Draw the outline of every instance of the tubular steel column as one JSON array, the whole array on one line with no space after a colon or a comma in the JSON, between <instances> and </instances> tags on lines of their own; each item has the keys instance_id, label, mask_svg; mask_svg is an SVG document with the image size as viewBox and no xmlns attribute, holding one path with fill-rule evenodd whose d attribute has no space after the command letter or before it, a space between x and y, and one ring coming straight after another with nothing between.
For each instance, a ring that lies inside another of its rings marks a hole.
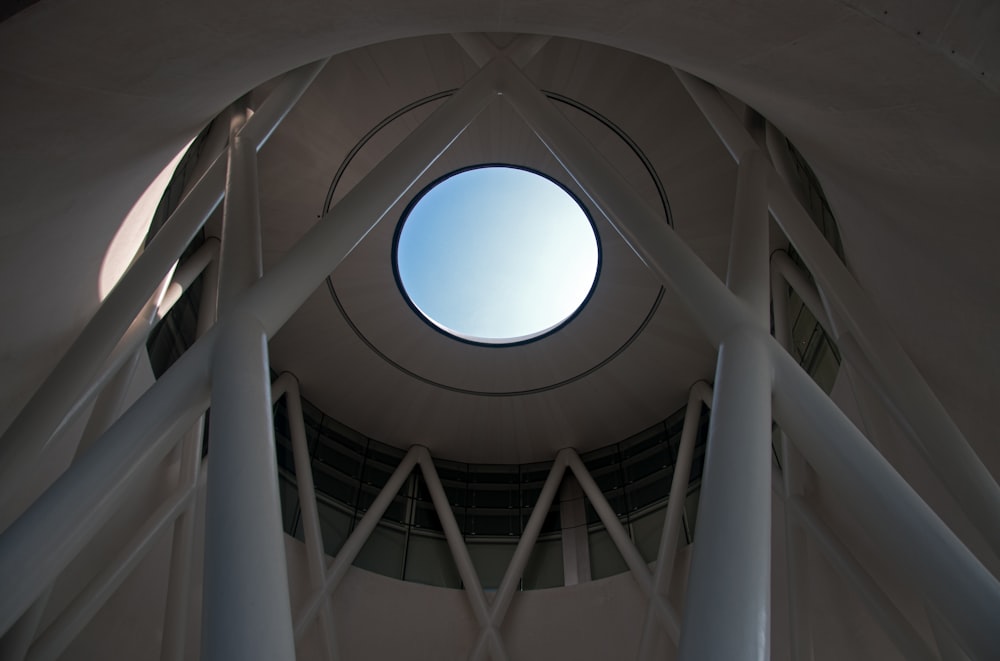
<instances>
[{"instance_id":1,"label":"tubular steel column","mask_svg":"<svg viewBox=\"0 0 1000 661\"><path fill-rule=\"evenodd\" d=\"M663 599L667 598L673 573L690 476L690 472L703 404L710 404L712 393L711 388L702 380L692 386L686 408L678 451L676 458L655 568L654 579L655 590ZM640 642L638 656L639 661L650 661L655 639L653 627L655 622L651 605L646 611Z\"/></svg>"},{"instance_id":2,"label":"tubular steel column","mask_svg":"<svg viewBox=\"0 0 1000 661\"><path fill-rule=\"evenodd\" d=\"M796 522L791 509L791 497L804 495L809 468L798 450L782 429L781 434L782 474L784 490L786 496L784 518L786 557L786 584L788 599L788 620L790 649L796 661L811 661L813 654L811 627L809 615L807 550L805 534L801 526ZM788 352L792 352L791 323L788 312L788 287L776 263L776 257L788 255L779 251L772 256L771 284L774 336L777 342Z\"/></svg>"},{"instance_id":3,"label":"tubular steel column","mask_svg":"<svg viewBox=\"0 0 1000 661\"><path fill-rule=\"evenodd\" d=\"M219 304L222 329L212 360L212 444L210 476L207 484L202 648L205 661L220 661L228 659L294 661L295 651L275 456L267 336L255 315L233 312L238 295L261 276L261 252L256 153L253 143L241 136L242 116L234 115L229 148L219 281Z\"/></svg>"},{"instance_id":4,"label":"tubular steel column","mask_svg":"<svg viewBox=\"0 0 1000 661\"><path fill-rule=\"evenodd\" d=\"M560 491L560 515L564 577L564 585L568 586L591 581L591 567L585 506L583 493L575 477L571 474L565 476Z\"/></svg>"},{"instance_id":5,"label":"tubular steel column","mask_svg":"<svg viewBox=\"0 0 1000 661\"><path fill-rule=\"evenodd\" d=\"M1000 612L1000 584L920 498L849 420L801 370L792 358L780 347L772 347L772 363L775 368L775 418L795 441L805 457L862 527L871 541L892 559L894 570L941 613L972 660L983 661L995 658L1000 645L1000 630L996 625L996 614Z\"/></svg>"},{"instance_id":6,"label":"tubular steel column","mask_svg":"<svg viewBox=\"0 0 1000 661\"><path fill-rule=\"evenodd\" d=\"M768 205L775 219L808 267L834 314L844 322L844 335L852 334L872 365L893 407L906 419L918 440L917 447L946 486L963 507L965 513L991 545L994 552L1000 554L1000 486L975 452L883 319L873 302L862 290L793 194L773 169L769 168L768 187ZM738 160L751 138L714 87L684 72L674 71L734 158Z\"/></svg>"},{"instance_id":7,"label":"tubular steel column","mask_svg":"<svg viewBox=\"0 0 1000 661\"><path fill-rule=\"evenodd\" d=\"M247 121L247 110L243 109L234 113L231 122L231 133L227 164L226 189L223 212L218 291L219 316L223 319L239 295L258 280L262 274L261 226L258 199L258 183L256 153L253 144L240 133Z\"/></svg>"},{"instance_id":8,"label":"tubular steel column","mask_svg":"<svg viewBox=\"0 0 1000 661\"><path fill-rule=\"evenodd\" d=\"M278 386L284 390L299 500L308 568L311 584L314 589L320 589L324 585L326 572L326 559L319 516L303 413L301 395L297 378L292 374L285 371L271 387ZM328 597L322 601L320 620L327 659L339 659L330 605Z\"/></svg>"},{"instance_id":9,"label":"tubular steel column","mask_svg":"<svg viewBox=\"0 0 1000 661\"><path fill-rule=\"evenodd\" d=\"M139 258L121 278L53 370L0 438L0 502L9 496L8 485L27 460L37 456L68 421L78 406L83 393L156 287L222 199L225 160L220 155L185 197ZM244 133L257 150L261 147L326 64L324 60L303 66L286 74L249 123Z\"/></svg>"},{"instance_id":10,"label":"tubular steel column","mask_svg":"<svg viewBox=\"0 0 1000 661\"><path fill-rule=\"evenodd\" d=\"M388 507L412 472L424 450L421 446L412 446L403 458L373 502L345 541L328 570L322 587L314 592L296 617L295 632L296 639L301 638L308 629L316 615L336 590L355 559L375 529Z\"/></svg>"},{"instance_id":11,"label":"tubular steel column","mask_svg":"<svg viewBox=\"0 0 1000 661\"><path fill-rule=\"evenodd\" d=\"M508 657L497 627L493 623L489 606L479 578L447 497L428 450L422 446L419 450L418 460L427 490L440 521L457 570L462 581L474 616L486 638L492 661L507 661Z\"/></svg>"},{"instance_id":12,"label":"tubular steel column","mask_svg":"<svg viewBox=\"0 0 1000 661\"><path fill-rule=\"evenodd\" d=\"M481 628L477 641L468 657L470 661L477 661L485 656L493 631L499 631L502 625L539 534L567 468L566 458L570 451L564 449L557 454L552 467L541 490L499 586L490 605L490 617L491 627Z\"/></svg>"},{"instance_id":13,"label":"tubular steel column","mask_svg":"<svg viewBox=\"0 0 1000 661\"><path fill-rule=\"evenodd\" d=\"M277 479L266 336L254 318L236 316L222 322L225 327L218 341L212 363L212 435L210 476L207 483L203 613L202 658L206 661L295 661L295 651Z\"/></svg>"},{"instance_id":14,"label":"tubular steel column","mask_svg":"<svg viewBox=\"0 0 1000 661\"><path fill-rule=\"evenodd\" d=\"M563 454L568 467L578 479L581 487L618 550L640 588L647 597L673 642L680 638L680 623L676 613L670 604L657 593L647 565L611 506L575 451L567 448Z\"/></svg>"},{"instance_id":15,"label":"tubular steel column","mask_svg":"<svg viewBox=\"0 0 1000 661\"><path fill-rule=\"evenodd\" d=\"M967 645L972 641L983 651L1000 649L995 623L974 615L1000 612L1000 586L870 445L777 343L768 337L761 337L775 368L775 412L780 425L793 422L801 428L789 432L795 438L817 426L813 413L818 412L830 424L819 431L825 443L800 441L801 450L819 475L829 482L864 529L887 552L904 558L897 565L906 578L942 603L941 612ZM576 182L581 185L595 205L660 280L674 288L712 343L719 344L741 326L756 330L751 311L735 297L631 189L628 184L536 88L509 63L501 58L503 98L521 115ZM911 544L933 544L937 553L911 554ZM871 498L892 508L880 507L881 516L874 515ZM796 407L804 405L810 414L798 418ZM962 607L965 600L978 604L977 610ZM952 594L946 592L945 584L952 585Z\"/></svg>"},{"instance_id":16,"label":"tubular steel column","mask_svg":"<svg viewBox=\"0 0 1000 661\"><path fill-rule=\"evenodd\" d=\"M194 549L196 509L201 489L195 488L191 505L175 521L171 543L170 565L160 657L161 661L180 661L184 658L187 638L188 608L191 595L191 578ZM215 244L212 258L203 271L202 290L196 334L199 339L216 323L218 307L219 240L212 238L205 242ZM182 441L179 461L182 481L186 477L198 480L203 446L206 418L202 415Z\"/></svg>"},{"instance_id":17,"label":"tubular steel column","mask_svg":"<svg viewBox=\"0 0 1000 661\"><path fill-rule=\"evenodd\" d=\"M769 277L766 193L766 174L761 153L754 151L741 157L738 175L729 264L729 286L750 309L756 326L736 329L720 345L702 491L699 504L698 535L694 547L679 654L681 661L722 660L766 661L770 652L771 428L771 372L766 342L769 323Z\"/></svg>"}]
</instances>

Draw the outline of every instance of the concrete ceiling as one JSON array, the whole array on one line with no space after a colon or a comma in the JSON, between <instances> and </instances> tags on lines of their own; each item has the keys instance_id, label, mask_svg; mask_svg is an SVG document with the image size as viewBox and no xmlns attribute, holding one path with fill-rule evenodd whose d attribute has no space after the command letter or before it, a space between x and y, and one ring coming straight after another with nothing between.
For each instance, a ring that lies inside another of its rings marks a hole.
<instances>
[{"instance_id":1,"label":"concrete ceiling","mask_svg":"<svg viewBox=\"0 0 1000 661\"><path fill-rule=\"evenodd\" d=\"M9 320L0 326L0 428L4 428L100 302L97 284L107 248L135 200L188 139L232 100L268 79L304 62L343 52L262 157L263 189L269 260L275 259L319 212L333 173L348 148L378 120L419 96L460 84L473 67L448 38L426 36L468 30L559 35L527 70L540 85L582 101L621 125L649 155L667 190L678 231L718 273L723 257L733 169L680 94L665 62L692 71L750 104L790 136L816 169L840 221L848 263L990 468L1000 466L995 426L985 413L1000 395L1000 282L995 273L1000 195L997 13L986 3L934 3L933 11L896 3L771 0L746 6L723 2L466 2L457 0L344 2L177 2L143 9L118 0L42 1L0 23L0 82L8 100L0 110L0 300ZM666 300L632 346L594 374L544 393L520 398L465 395L414 380L369 350L345 325L322 287L273 343L275 364L301 373L307 395L364 432L391 443L439 442L442 454L475 460L522 461L564 445L591 446L637 430L679 405L682 388L711 372L711 354L682 312ZM412 373L461 389L496 391L552 385L592 364L632 330L657 288L604 228L602 234L609 272L584 315L557 335L566 342L527 345L518 360L495 365L498 354L448 346L405 315L385 277L387 224L332 276L345 308L374 345ZM444 171L493 154L561 176L499 108L446 156ZM341 186L349 188L399 136L390 132L355 164ZM569 109L566 116L613 153L618 142ZM430 409L443 426L422 430L418 419ZM314 366L294 356L300 341L316 358ZM623 151L613 158L624 172L637 167ZM547 426L518 429L516 420L547 420ZM499 450L485 448L490 437L505 439ZM502 426L475 435L497 419ZM383 256L363 260L367 249Z\"/></svg>"},{"instance_id":2,"label":"concrete ceiling","mask_svg":"<svg viewBox=\"0 0 1000 661\"><path fill-rule=\"evenodd\" d=\"M583 200L585 195L501 97L462 134L271 342L273 366L296 373L305 392L325 413L374 438L403 447L418 440L440 456L464 461L517 463L549 459L560 447L594 448L629 436L661 420L682 405L691 382L712 376L715 353L670 291L665 291L608 223L592 208L602 247L601 275L593 295L580 314L562 329L537 341L510 347L483 347L460 342L428 327L405 302L394 279L390 257L395 229L408 203L430 182L459 168L490 162L532 167L560 181ZM718 274L724 272L736 166L667 67L623 51L558 38L539 51L525 71L540 88L576 103L557 102L562 111L661 214L665 224L670 214L679 231ZM261 153L260 168L266 261L273 264L315 222L335 175L365 135L384 118L418 100L460 86L478 69L450 36L399 40L347 53L334 59ZM443 100L407 112L374 135L349 161L331 199L335 203ZM663 81L650 90L651 79Z\"/></svg>"}]
</instances>

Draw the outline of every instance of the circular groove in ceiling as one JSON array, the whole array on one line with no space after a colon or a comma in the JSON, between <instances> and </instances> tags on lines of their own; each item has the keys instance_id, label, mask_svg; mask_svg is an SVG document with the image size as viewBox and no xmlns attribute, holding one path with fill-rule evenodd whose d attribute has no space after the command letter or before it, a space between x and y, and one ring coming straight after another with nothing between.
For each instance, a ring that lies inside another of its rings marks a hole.
<instances>
[{"instance_id":1,"label":"circular groove in ceiling","mask_svg":"<svg viewBox=\"0 0 1000 661\"><path fill-rule=\"evenodd\" d=\"M326 281L331 298L339 313L359 340L386 363L402 373L423 383L452 392L470 395L490 397L512 397L542 393L562 387L580 380L608 364L628 348L641 334L656 313L665 295L665 290L661 285L653 302L648 311L636 328L623 343L603 359L571 376L551 383L531 388L499 391L482 390L459 387L428 378L407 368L379 349L356 324L345 308L337 293L332 277L328 274ZM654 184L663 209L667 224L673 226L671 211L664 187L652 163L639 146L624 130L609 119L583 103L561 94L543 90L543 94L552 101L561 103L581 112L600 123L622 141L639 160ZM379 132L404 115L430 103L444 99L456 93L458 89L449 89L423 97L403 106L384 118L365 134L348 153L335 174L327 193L321 213L325 215L330 210L337 187L354 158ZM517 346L508 344L503 347Z\"/></svg>"},{"instance_id":2,"label":"circular groove in ceiling","mask_svg":"<svg viewBox=\"0 0 1000 661\"><path fill-rule=\"evenodd\" d=\"M407 376L426 384L437 388L460 394L488 397L514 397L537 394L557 389L580 380L600 369L611 362L631 345L648 325L661 302L666 290L661 286L649 313L626 341L604 359L583 371L565 379L549 384L529 389L505 391L486 391L457 387L430 379L410 370L397 362L377 348L357 327L346 312L329 278L327 284L332 300L346 322L359 339L376 355L388 364Z\"/></svg>"}]
</instances>

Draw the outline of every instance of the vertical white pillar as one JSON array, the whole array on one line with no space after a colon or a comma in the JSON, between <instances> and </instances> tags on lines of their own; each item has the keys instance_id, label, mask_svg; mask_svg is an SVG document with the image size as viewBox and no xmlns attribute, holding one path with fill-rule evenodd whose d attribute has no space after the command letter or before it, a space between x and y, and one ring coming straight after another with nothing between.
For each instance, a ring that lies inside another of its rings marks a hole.
<instances>
[{"instance_id":1,"label":"vertical white pillar","mask_svg":"<svg viewBox=\"0 0 1000 661\"><path fill-rule=\"evenodd\" d=\"M164 618L163 637L160 652L160 661L181 661L185 656L187 638L188 610L191 593L191 580L195 533L195 512L200 493L198 482L205 428L205 416L201 416L181 442L179 484L191 479L195 486L191 505L175 521L172 540L168 586ZM196 334L200 339L215 323L217 314L219 261L217 248L214 259L204 268Z\"/></svg>"},{"instance_id":2,"label":"vertical white pillar","mask_svg":"<svg viewBox=\"0 0 1000 661\"><path fill-rule=\"evenodd\" d=\"M920 498L915 492L783 349L773 346L772 361L775 371L774 417L795 441L802 453L866 534L870 542L880 548L892 561L894 574L908 583L944 617L959 642L972 659L993 659L1000 648L1000 632L995 614L1000 613L1000 584Z\"/></svg>"},{"instance_id":3,"label":"vertical white pillar","mask_svg":"<svg viewBox=\"0 0 1000 661\"><path fill-rule=\"evenodd\" d=\"M798 661L811 661L813 654L811 627L809 615L807 550L805 533L793 516L790 504L792 497L804 495L808 466L782 429L781 438L782 476L786 496L785 507L786 589L787 587L789 640L792 658ZM782 347L791 353L791 322L788 311L788 298L786 281L778 272L772 259L772 297L774 337Z\"/></svg>"},{"instance_id":4,"label":"vertical white pillar","mask_svg":"<svg viewBox=\"0 0 1000 661\"><path fill-rule=\"evenodd\" d=\"M261 276L260 226L255 144L241 137L242 118L235 114L229 148L219 281L219 305L222 328L212 359L212 421L210 455L211 468L207 485L202 650L205 661L242 660L294 660L295 651L275 456L267 336L255 315L235 312L235 299Z\"/></svg>"},{"instance_id":5,"label":"vertical white pillar","mask_svg":"<svg viewBox=\"0 0 1000 661\"><path fill-rule=\"evenodd\" d=\"M462 580L473 614L486 638L492 661L507 661L508 657L497 629L492 620L490 609L478 575L453 512L430 455L426 448L420 447L419 463L426 486L439 519L459 575Z\"/></svg>"},{"instance_id":6,"label":"vertical white pillar","mask_svg":"<svg viewBox=\"0 0 1000 661\"><path fill-rule=\"evenodd\" d=\"M214 161L184 198L138 259L121 278L53 370L3 434L0 444L0 502L10 495L9 486L27 462L37 457L50 441L69 421L105 361L162 279L222 199L223 171L221 156ZM249 122L246 138L259 150L325 65L327 59L305 65L288 73L255 114L256 121Z\"/></svg>"},{"instance_id":7,"label":"vertical white pillar","mask_svg":"<svg viewBox=\"0 0 1000 661\"><path fill-rule=\"evenodd\" d=\"M702 380L692 386L686 407L677 456L675 463L654 574L654 588L661 597L667 598L673 573L690 476L690 472L703 403L708 403L713 395L710 387ZM641 661L651 660L655 642L653 608L647 607L637 658Z\"/></svg>"},{"instance_id":8,"label":"vertical white pillar","mask_svg":"<svg viewBox=\"0 0 1000 661\"><path fill-rule=\"evenodd\" d=\"M296 476L306 552L310 578L313 587L321 589L324 584L326 572L326 561L311 464L304 422L300 389L296 378L287 372L281 376L289 381L285 395ZM320 624L322 629L326 648L326 659L339 659L329 598L325 598L321 609Z\"/></svg>"},{"instance_id":9,"label":"vertical white pillar","mask_svg":"<svg viewBox=\"0 0 1000 661\"><path fill-rule=\"evenodd\" d=\"M253 143L240 134L247 119L246 111L233 113L231 124L231 133L227 164L226 195L224 200L218 290L219 317L223 318L232 307L237 297L261 277L262 269L261 225L258 200L258 182L256 153Z\"/></svg>"},{"instance_id":10,"label":"vertical white pillar","mask_svg":"<svg viewBox=\"0 0 1000 661\"><path fill-rule=\"evenodd\" d=\"M202 652L204 661L283 661L294 661L295 653L278 490L266 338L258 322L249 316L228 319L215 349L212 366L212 419L209 479L207 483Z\"/></svg>"},{"instance_id":11,"label":"vertical white pillar","mask_svg":"<svg viewBox=\"0 0 1000 661\"><path fill-rule=\"evenodd\" d=\"M766 172L762 156L755 150L740 156L729 265L728 285L749 310L752 326L731 328L720 345L703 485L699 505L698 528L686 600L685 620L680 643L681 661L724 659L728 661L766 661L769 657L770 602L771 436L771 371L767 345L769 322L769 277L766 190Z\"/></svg>"},{"instance_id":12,"label":"vertical white pillar","mask_svg":"<svg viewBox=\"0 0 1000 661\"><path fill-rule=\"evenodd\" d=\"M571 473L563 476L563 482L560 489L560 516L562 539L564 578L564 585L568 586L591 581L591 569L586 514L583 493L575 477Z\"/></svg>"}]
</instances>

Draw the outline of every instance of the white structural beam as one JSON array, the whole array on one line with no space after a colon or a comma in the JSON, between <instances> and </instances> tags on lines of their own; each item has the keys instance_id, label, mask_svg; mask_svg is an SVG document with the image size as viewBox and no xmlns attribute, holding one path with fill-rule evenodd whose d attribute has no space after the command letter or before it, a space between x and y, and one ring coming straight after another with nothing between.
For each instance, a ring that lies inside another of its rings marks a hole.
<instances>
[{"instance_id":1,"label":"white structural beam","mask_svg":"<svg viewBox=\"0 0 1000 661\"><path fill-rule=\"evenodd\" d=\"M790 286L823 329L827 336L836 341L836 337L833 326L827 314L819 292L803 270L797 266L785 250L777 250L771 255L772 285L772 300L776 289L781 284L773 279L778 277ZM786 316L786 325L793 321ZM790 341L786 348L790 348Z\"/></svg>"},{"instance_id":2,"label":"white structural beam","mask_svg":"<svg viewBox=\"0 0 1000 661\"><path fill-rule=\"evenodd\" d=\"M490 627L481 627L478 638L468 658L472 661L477 661L484 658L492 633L499 630L510 607L519 582L522 576L546 517L565 473L567 450L562 450L556 457L523 531L491 604L489 613Z\"/></svg>"},{"instance_id":3,"label":"white structural beam","mask_svg":"<svg viewBox=\"0 0 1000 661\"><path fill-rule=\"evenodd\" d=\"M295 618L295 635L298 640L303 636L322 607L336 590L360 551L377 526L379 521L415 467L422 453L420 446L412 446L392 474L389 479L345 541L326 573L323 585L315 591Z\"/></svg>"},{"instance_id":4,"label":"white structural beam","mask_svg":"<svg viewBox=\"0 0 1000 661\"><path fill-rule=\"evenodd\" d=\"M277 331L318 286L354 248L478 115L485 108L497 98L498 65L490 65L478 72L457 92L446 100L322 218L273 269L247 292L239 304L259 317L269 335Z\"/></svg>"},{"instance_id":5,"label":"white structural beam","mask_svg":"<svg viewBox=\"0 0 1000 661\"><path fill-rule=\"evenodd\" d=\"M262 247L256 150L252 141L242 134L251 113L247 107L235 108L231 116L231 132L227 154L225 192L223 208L218 290L218 314L221 319L234 307L240 295L262 276Z\"/></svg>"},{"instance_id":6,"label":"white structural beam","mask_svg":"<svg viewBox=\"0 0 1000 661\"><path fill-rule=\"evenodd\" d=\"M680 660L718 659L767 661L770 650L771 473L771 373L766 342L769 329L770 313L769 242L765 159L757 149L741 155L737 174L727 284L750 312L753 326L735 328L721 340L698 515L698 539L694 547L685 605L685 623L680 644Z\"/></svg>"},{"instance_id":7,"label":"white structural beam","mask_svg":"<svg viewBox=\"0 0 1000 661\"><path fill-rule=\"evenodd\" d=\"M920 498L849 420L806 375L784 349L775 346L770 355L775 371L774 410L777 421L798 446L809 463L828 483L873 542L892 559L895 569L929 602L934 603L956 633L971 658L984 661L993 657L1000 646L1000 630L996 626L996 613L1000 613L1000 584Z\"/></svg>"},{"instance_id":8,"label":"white structural beam","mask_svg":"<svg viewBox=\"0 0 1000 661\"><path fill-rule=\"evenodd\" d=\"M481 583L471 559L469 552L433 463L431 456L425 447L419 447L418 462L436 512L441 522L444 534L470 603L471 608L482 632L485 632L491 659L495 661L507 661L508 657L497 628L492 621L490 610Z\"/></svg>"},{"instance_id":9,"label":"white structural beam","mask_svg":"<svg viewBox=\"0 0 1000 661\"><path fill-rule=\"evenodd\" d=\"M75 451L74 458L91 445L96 438L107 429L119 413L124 395L129 385L143 343L151 328L161 320L198 276L214 262L218 253L218 240L210 239L174 271L172 281L149 301L116 348L92 389L103 387ZM46 590L35 603L6 635L0 637L0 658L11 661L18 661L24 658L34 638L47 602L50 590ZM181 483L193 482L194 476L190 480L181 479ZM132 358L123 361L130 354Z\"/></svg>"},{"instance_id":10,"label":"white structural beam","mask_svg":"<svg viewBox=\"0 0 1000 661\"><path fill-rule=\"evenodd\" d=\"M769 658L770 611L771 415L770 406L771 376L767 350L759 335L748 333L728 338L720 347L698 517L698 530L687 588L679 659L683 661L722 659L764 661Z\"/></svg>"},{"instance_id":11,"label":"white structural beam","mask_svg":"<svg viewBox=\"0 0 1000 661\"><path fill-rule=\"evenodd\" d=\"M192 583L191 579L194 551L196 506L201 490L196 490L191 503L175 522L172 536L168 587L164 614L163 635L160 651L160 661L182 661L186 652L188 614ZM202 337L216 323L218 294L218 264L219 240L210 237L205 243L213 249L213 257L204 270L196 333L196 338ZM197 480L202 476L201 461L206 422L205 416L201 416L180 442L179 481Z\"/></svg>"},{"instance_id":12,"label":"white structural beam","mask_svg":"<svg viewBox=\"0 0 1000 661\"><path fill-rule=\"evenodd\" d=\"M150 470L169 452L182 432L189 428L208 406L208 380L204 352L200 351L178 360L189 368L166 375L134 405L17 520L0 537L0 584L5 585L0 597L0 632L5 632L91 539L117 509L136 481L145 478ZM40 555L37 549L47 549Z\"/></svg>"},{"instance_id":13,"label":"white structural beam","mask_svg":"<svg viewBox=\"0 0 1000 661\"><path fill-rule=\"evenodd\" d=\"M737 298L693 252L643 199L634 192L627 181L511 62L501 57L495 60L503 69L503 98L513 107L604 217L660 281L675 291L713 344L717 346L733 327L753 327L753 316L748 307Z\"/></svg>"},{"instance_id":14,"label":"white structural beam","mask_svg":"<svg viewBox=\"0 0 1000 661\"><path fill-rule=\"evenodd\" d=\"M72 467L0 537L0 583L8 587L0 597L0 632L5 632L114 511L133 480L165 456L182 430L188 429L207 408L209 396L209 364L219 333L216 327L195 343L95 444L94 448ZM275 333L316 287L363 238L462 131L496 96L497 67L487 67L445 102L378 165L372 173L341 200L272 270L243 295L233 315L258 317L268 335ZM265 116L263 105L243 130L249 132L255 119ZM53 549L42 558L35 557L37 548Z\"/></svg>"},{"instance_id":15,"label":"white structural beam","mask_svg":"<svg viewBox=\"0 0 1000 661\"><path fill-rule=\"evenodd\" d=\"M674 467L654 573L654 584L656 592L664 598L668 596L678 549L694 450L697 439L702 407L711 405L712 391L709 385L703 381L698 381L691 387L686 407L677 456ZM638 661L652 661L653 645L655 638L653 626L655 622L651 601L647 607L637 657Z\"/></svg>"},{"instance_id":16,"label":"white structural beam","mask_svg":"<svg viewBox=\"0 0 1000 661\"><path fill-rule=\"evenodd\" d=\"M789 646L794 659L798 661L811 661L813 654L811 623L809 618L808 577L808 556L804 531L791 514L787 499L784 517ZM797 290L804 302L816 292L807 279L796 277L800 273L784 252L775 252L771 260L771 296L774 338L788 353L792 352L791 321L788 310L788 284L793 283L803 288L811 288L811 292ZM788 498L805 495L811 469L807 465L796 447L782 429L781 434L781 461L784 492Z\"/></svg>"},{"instance_id":17,"label":"white structural beam","mask_svg":"<svg viewBox=\"0 0 1000 661\"><path fill-rule=\"evenodd\" d=\"M443 531L468 597L471 609L480 629L480 637L470 659L488 652L493 661L506 661L508 657L493 619L499 602L495 600L493 608L489 605L460 530L428 450L421 446L412 446L340 550L326 575L323 585L315 592L296 619L296 637L300 637L306 631L323 604L327 603L359 552L373 532L387 509L412 471L419 466L436 512L442 524ZM526 540L523 564L533 542Z\"/></svg>"},{"instance_id":18,"label":"white structural beam","mask_svg":"<svg viewBox=\"0 0 1000 661\"><path fill-rule=\"evenodd\" d=\"M324 549L309 451L304 424L300 389L296 377L287 371L279 376L272 385L272 400L276 401L284 395L286 406L303 530L309 576L313 588L317 589L323 586L326 574L326 557ZM327 599L321 603L320 622L327 659L339 659L331 610Z\"/></svg>"},{"instance_id":19,"label":"white structural beam","mask_svg":"<svg viewBox=\"0 0 1000 661\"><path fill-rule=\"evenodd\" d=\"M239 314L238 301L244 290L259 279L262 269L256 145L242 134L246 116L239 111L233 115L227 161L226 187L219 266L219 310L221 329L212 357L212 416L211 467L206 489L202 656L207 661L222 661L228 659L294 661L295 651L276 462L266 333L252 314Z\"/></svg>"},{"instance_id":20,"label":"white structural beam","mask_svg":"<svg viewBox=\"0 0 1000 661\"><path fill-rule=\"evenodd\" d=\"M848 271L782 178L772 169L768 183L768 202L771 213L809 269L837 319L843 319L845 333L854 337L866 358L871 362L891 402L909 422L929 463L961 505L969 519L989 542L994 552L1000 554L1000 488L893 334L874 305ZM713 86L684 72L675 70L678 77L735 159L739 159L751 137Z\"/></svg>"},{"instance_id":21,"label":"white structural beam","mask_svg":"<svg viewBox=\"0 0 1000 661\"><path fill-rule=\"evenodd\" d=\"M562 558L564 583L565 587L591 581L591 565L585 503L582 492L576 479L570 475L565 477L559 490L559 515L562 544Z\"/></svg>"},{"instance_id":22,"label":"white structural beam","mask_svg":"<svg viewBox=\"0 0 1000 661\"><path fill-rule=\"evenodd\" d=\"M769 348L772 363L782 376L775 381L775 411L781 424L788 428L782 416L799 423L795 431L814 433L823 440L802 442L804 453L817 472L830 479L844 498L865 529L891 555L912 556L909 545L927 543L935 550L919 554L926 562L900 562L906 578L935 597L946 582L955 591L942 601L942 614L961 635L965 644L973 644L984 656L989 649L1000 649L1000 634L981 617L968 618L960 595L967 595L983 614L1000 612L1000 585L871 446L865 437L847 421L817 429L816 417L795 419L794 407L804 405L811 415L833 420L842 414L823 392L812 392L817 386L772 338L766 337L759 340ZM575 128L569 125L559 113L509 61L504 66L503 94L588 196L662 282L673 287L711 341L718 344L736 328L754 328L754 316L745 304L735 298L685 244L644 205L621 177ZM874 510L862 495L887 503L880 513L894 519L890 527L873 515ZM849 471L846 466L865 465L865 470ZM885 533L893 528L895 535Z\"/></svg>"},{"instance_id":23,"label":"white structural beam","mask_svg":"<svg viewBox=\"0 0 1000 661\"><path fill-rule=\"evenodd\" d=\"M32 645L26 658L30 661L56 661L69 645L131 573L166 529L192 501L196 487L195 483L187 483L175 490L138 530L128 545L120 552L94 577Z\"/></svg>"},{"instance_id":24,"label":"white structural beam","mask_svg":"<svg viewBox=\"0 0 1000 661\"><path fill-rule=\"evenodd\" d=\"M216 346L212 368L212 436L210 472L206 492L202 656L205 661L236 659L268 661L295 661L295 650L278 489L267 353L266 336L254 319L231 315L221 323L224 330Z\"/></svg>"},{"instance_id":25,"label":"white structural beam","mask_svg":"<svg viewBox=\"0 0 1000 661\"><path fill-rule=\"evenodd\" d=\"M680 621L671 605L657 592L647 565L600 489L575 451L570 448L564 452L567 466L573 473L616 547L619 551L636 582L650 603L666 630L671 640L676 643L680 637Z\"/></svg>"},{"instance_id":26,"label":"white structural beam","mask_svg":"<svg viewBox=\"0 0 1000 661\"><path fill-rule=\"evenodd\" d=\"M117 283L60 361L0 438L0 503L8 498L7 486L28 460L39 455L70 419L100 368L160 282L222 199L225 175L225 156L220 155L183 200L136 261ZM325 64L325 60L304 66L287 74L246 125L245 138L259 150Z\"/></svg>"},{"instance_id":27,"label":"white structural beam","mask_svg":"<svg viewBox=\"0 0 1000 661\"><path fill-rule=\"evenodd\" d=\"M222 453L254 474L271 476L264 492L249 500L235 470L222 472L214 499L225 504L227 479L240 495L240 505L261 504L268 525L245 520L245 513L233 504L209 507L234 518L215 517L222 543L210 542L211 575L220 572L208 594L233 608L239 616L205 628L207 658L242 652L237 637L255 639L266 630L273 646L245 650L245 658L287 658L293 647L285 582L282 602L283 549L273 546L281 537L274 525L276 506L272 449L268 468L262 451L270 425L266 374L266 339L298 308L319 281L338 264L500 89L650 268L681 295L712 342L721 346L716 408L733 407L721 417L730 428L745 406L754 422L767 407L743 393L769 390L760 384L761 356L775 371L775 411L813 465L832 484L869 535L896 558L902 572L928 600L937 605L971 659L987 659L1000 645L993 618L1000 609L1000 586L778 345L761 333L758 310L726 289L703 263L635 195L623 179L504 57L495 59L435 113L318 224L272 273L235 302L226 329L205 336L69 471L0 538L0 631L5 631L113 511L130 484L169 449L171 439L205 409L209 364L214 364L216 405L224 414ZM641 586L668 622L672 619L640 557L575 453L567 458ZM259 561L282 568L241 583L233 578L251 574L247 566L219 570L221 559L244 553L235 540L262 541L253 554ZM243 588L268 596L282 615L248 634L269 608L240 595ZM495 626L485 621L483 603L470 592L477 617L499 647ZM245 457L234 456L242 436L259 446ZM418 451L404 461L430 461L429 454ZM756 599L739 616L761 613ZM743 584L739 594L759 595L757 588ZM44 558L33 557L39 547L52 550ZM219 604L207 604L206 611L221 613ZM333 567L324 585L335 584ZM733 431L722 428L718 437L729 437ZM381 505L383 511L394 495L392 491ZM451 529L449 544L459 536Z\"/></svg>"}]
</instances>

